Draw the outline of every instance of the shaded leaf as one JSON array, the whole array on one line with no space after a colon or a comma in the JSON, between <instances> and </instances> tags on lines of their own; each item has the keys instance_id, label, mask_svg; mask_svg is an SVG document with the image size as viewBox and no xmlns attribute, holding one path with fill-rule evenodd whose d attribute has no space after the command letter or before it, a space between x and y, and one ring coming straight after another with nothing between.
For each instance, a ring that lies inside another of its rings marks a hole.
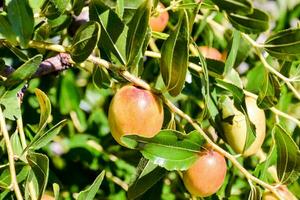
<instances>
[{"instance_id":1,"label":"shaded leaf","mask_svg":"<svg viewBox=\"0 0 300 200\"><path fill-rule=\"evenodd\" d=\"M188 66L188 55L189 27L187 14L184 12L182 12L178 23L175 30L171 34L168 38L163 44L161 52L161 72L163 80L169 92L173 96L177 96L181 91L184 85Z\"/></svg>"},{"instance_id":2,"label":"shaded leaf","mask_svg":"<svg viewBox=\"0 0 300 200\"><path fill-rule=\"evenodd\" d=\"M105 172L106 171L102 171L97 177L91 186L85 190L80 192L77 198L75 199L80 200L93 200L104 178Z\"/></svg>"},{"instance_id":3,"label":"shaded leaf","mask_svg":"<svg viewBox=\"0 0 300 200\"><path fill-rule=\"evenodd\" d=\"M198 156L198 154L204 141L201 135L196 131L194 131L186 135L174 130L161 130L155 137L151 138L146 138L140 137L136 135L130 135L122 137L121 141L128 146L127 147L140 150L144 157L148 159L154 163L169 170L185 170L195 162ZM169 153L172 152L172 154Z\"/></svg>"},{"instance_id":4,"label":"shaded leaf","mask_svg":"<svg viewBox=\"0 0 300 200\"><path fill-rule=\"evenodd\" d=\"M127 196L128 194L128 199L135 199L143 194L147 191L153 186L162 178L166 175L167 171L163 168L159 167L148 160L144 158L141 158L136 170L136 176L134 180L129 186Z\"/></svg>"},{"instance_id":5,"label":"shaded leaf","mask_svg":"<svg viewBox=\"0 0 300 200\"><path fill-rule=\"evenodd\" d=\"M25 84L21 84L11 90L7 90L3 89L5 91L3 95L1 96L0 97L0 105L3 105L4 107L3 113L6 119L15 120L21 118L21 109L20 107L18 94L22 89L24 85ZM1 91L1 87L0 85L0 89ZM4 88L3 86L2 88Z\"/></svg>"},{"instance_id":6,"label":"shaded leaf","mask_svg":"<svg viewBox=\"0 0 300 200\"><path fill-rule=\"evenodd\" d=\"M257 104L259 108L265 109L270 108L276 105L277 104L280 97L280 92L281 94L280 88L280 84L277 78L277 77L272 74L266 73L266 77L264 77L264 79L262 87L259 92L259 95L257 100Z\"/></svg>"},{"instance_id":7,"label":"shaded leaf","mask_svg":"<svg viewBox=\"0 0 300 200\"><path fill-rule=\"evenodd\" d=\"M254 9L253 12L253 13L247 15L243 15L232 13L228 14L228 18L234 27L238 30L242 32L249 33L247 34L253 33L251 34L260 33L266 31L269 27L269 19L268 15L264 12L258 9Z\"/></svg>"},{"instance_id":8,"label":"shaded leaf","mask_svg":"<svg viewBox=\"0 0 300 200\"><path fill-rule=\"evenodd\" d=\"M140 7L136 10L135 14L132 19L128 25L128 31L126 45L126 50L127 66L131 66L134 62L140 51L142 47L148 30L150 14L152 4L152 0L148 0L139 6Z\"/></svg>"},{"instance_id":9,"label":"shaded leaf","mask_svg":"<svg viewBox=\"0 0 300 200\"><path fill-rule=\"evenodd\" d=\"M42 60L42 55L36 55L30 59L22 65L11 74L8 77L4 84L7 87L13 87L31 78L37 70Z\"/></svg>"},{"instance_id":10,"label":"shaded leaf","mask_svg":"<svg viewBox=\"0 0 300 200\"><path fill-rule=\"evenodd\" d=\"M1 35L11 43L14 44L18 43L17 42L16 34L14 32L12 28L12 26L9 21L6 13L2 12L1 14L0 12L0 35Z\"/></svg>"},{"instance_id":11,"label":"shaded leaf","mask_svg":"<svg viewBox=\"0 0 300 200\"><path fill-rule=\"evenodd\" d=\"M271 55L279 59L292 61L300 58L300 28L295 28L297 29L289 29L283 30L272 35L266 40L264 47L267 52Z\"/></svg>"},{"instance_id":12,"label":"shaded leaf","mask_svg":"<svg viewBox=\"0 0 300 200\"><path fill-rule=\"evenodd\" d=\"M293 182L297 180L300 174L300 153L299 148L296 143L295 143L291 137L283 127L278 124L276 124L272 131L273 133L277 149L277 174L280 181L284 184L292 183Z\"/></svg>"},{"instance_id":13,"label":"shaded leaf","mask_svg":"<svg viewBox=\"0 0 300 200\"><path fill-rule=\"evenodd\" d=\"M80 26L75 35L71 46L70 51L71 56L74 61L79 63L85 61L89 56L92 52L96 46L100 36L100 26L97 22L93 21L90 21Z\"/></svg>"},{"instance_id":14,"label":"shaded leaf","mask_svg":"<svg viewBox=\"0 0 300 200\"><path fill-rule=\"evenodd\" d=\"M100 89L103 88L109 88L111 83L110 77L108 71L104 68L100 67L96 67L94 68L93 77L93 81L94 85Z\"/></svg>"},{"instance_id":15,"label":"shaded leaf","mask_svg":"<svg viewBox=\"0 0 300 200\"><path fill-rule=\"evenodd\" d=\"M22 47L27 47L27 45L30 40L31 39L34 28L34 23L33 12L27 1L21 0L11 0L8 4L7 10L8 14L8 18L12 27L12 28L17 36Z\"/></svg>"},{"instance_id":16,"label":"shaded leaf","mask_svg":"<svg viewBox=\"0 0 300 200\"><path fill-rule=\"evenodd\" d=\"M253 6L251 1L247 0L211 0L221 9L219 10L224 10L229 13L233 12L234 13L243 13L247 14L253 12Z\"/></svg>"},{"instance_id":17,"label":"shaded leaf","mask_svg":"<svg viewBox=\"0 0 300 200\"><path fill-rule=\"evenodd\" d=\"M92 0L89 6L90 19L96 21L100 24L101 28L101 35L99 41L98 46L103 48L107 55L113 59L116 58L122 65L126 65L125 53L126 39L125 35L127 31L124 24L117 14L107 6L102 1L98 0ZM118 25L118 29L114 28Z\"/></svg>"},{"instance_id":18,"label":"shaded leaf","mask_svg":"<svg viewBox=\"0 0 300 200\"><path fill-rule=\"evenodd\" d=\"M31 171L30 171L27 179L26 188L28 188L28 184L33 184L33 185L35 189L34 194L32 192L34 191L29 191L29 194L35 196L39 199L41 198L45 190L48 181L49 167L49 161L48 157L42 154L29 151L27 155L27 161L31 168Z\"/></svg>"}]
</instances>

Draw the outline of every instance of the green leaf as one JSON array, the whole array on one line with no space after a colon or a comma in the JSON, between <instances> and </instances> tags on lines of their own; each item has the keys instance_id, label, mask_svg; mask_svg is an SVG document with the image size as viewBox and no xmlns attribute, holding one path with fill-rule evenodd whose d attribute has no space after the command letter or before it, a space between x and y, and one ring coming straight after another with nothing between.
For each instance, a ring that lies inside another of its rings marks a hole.
<instances>
[{"instance_id":1,"label":"green leaf","mask_svg":"<svg viewBox=\"0 0 300 200\"><path fill-rule=\"evenodd\" d=\"M98 46L103 48L103 49L110 58L114 60L114 56L122 65L126 65L125 54L125 48L126 44L125 42L126 38L124 36L126 33L125 25L115 12L107 6L105 6L103 2L99 0L92 0L89 6L90 19L96 21L100 24L102 32L99 41ZM118 25L118 29L114 28Z\"/></svg>"},{"instance_id":2,"label":"green leaf","mask_svg":"<svg viewBox=\"0 0 300 200\"><path fill-rule=\"evenodd\" d=\"M238 48L239 49L241 35L239 31L234 30L233 35L233 41L231 45L230 51L227 59L225 63L225 67L224 74L226 74L231 71L234 66L238 52Z\"/></svg>"},{"instance_id":3,"label":"green leaf","mask_svg":"<svg viewBox=\"0 0 300 200\"><path fill-rule=\"evenodd\" d=\"M91 186L85 190L80 192L77 198L75 199L78 200L93 200L104 178L105 172L106 171L102 171L97 177Z\"/></svg>"},{"instance_id":4,"label":"green leaf","mask_svg":"<svg viewBox=\"0 0 300 200\"><path fill-rule=\"evenodd\" d=\"M49 161L48 157L42 154L29 151L27 157L28 164L30 165L31 169L27 178L26 185L26 189L28 189L28 187L31 183L33 185L34 191L27 191L27 196L29 192L29 194L32 198L30 199L36 199L32 197L34 196L38 198L37 199L41 198L45 190L48 181L49 167Z\"/></svg>"},{"instance_id":5,"label":"green leaf","mask_svg":"<svg viewBox=\"0 0 300 200\"><path fill-rule=\"evenodd\" d=\"M244 14L252 13L253 11L253 6L251 1L247 0L211 0L221 9L219 10L224 10L229 13L233 12L234 13L246 13Z\"/></svg>"},{"instance_id":6,"label":"green leaf","mask_svg":"<svg viewBox=\"0 0 300 200\"><path fill-rule=\"evenodd\" d=\"M95 86L99 89L104 88L109 88L111 83L110 77L108 72L107 69L100 67L96 67L94 68L93 77L93 82Z\"/></svg>"},{"instance_id":7,"label":"green leaf","mask_svg":"<svg viewBox=\"0 0 300 200\"><path fill-rule=\"evenodd\" d=\"M46 17L50 19L54 19L60 16L60 15L64 13L68 5L69 1L70 0L46 0L42 6L41 11Z\"/></svg>"},{"instance_id":8,"label":"green leaf","mask_svg":"<svg viewBox=\"0 0 300 200\"><path fill-rule=\"evenodd\" d=\"M0 34L11 43L13 44L17 44L16 35L13 30L12 27L12 26L8 20L7 14L3 12L4 13L0 13Z\"/></svg>"},{"instance_id":9,"label":"green leaf","mask_svg":"<svg viewBox=\"0 0 300 200\"><path fill-rule=\"evenodd\" d=\"M216 84L217 86L227 90L231 92L232 93L235 100L236 102L237 100L237 104L242 104L242 103L244 100L245 96L243 91L242 88L239 87L233 84L226 81L220 79L216 79Z\"/></svg>"},{"instance_id":10,"label":"green leaf","mask_svg":"<svg viewBox=\"0 0 300 200\"><path fill-rule=\"evenodd\" d=\"M52 185L54 194L55 200L59 200L60 186L56 183L55 183Z\"/></svg>"},{"instance_id":11,"label":"green leaf","mask_svg":"<svg viewBox=\"0 0 300 200\"><path fill-rule=\"evenodd\" d=\"M27 0L11 0L8 4L7 10L8 14L8 18L12 27L12 28L17 36L21 46L26 48L28 43L32 37L32 35L34 28L34 21L33 12L30 6L29 5Z\"/></svg>"},{"instance_id":12,"label":"green leaf","mask_svg":"<svg viewBox=\"0 0 300 200\"><path fill-rule=\"evenodd\" d=\"M38 130L37 132L39 132L43 130L47 124L51 114L51 104L49 99L46 94L42 91L38 89L35 89L35 93L38 101L39 102L40 110L40 120Z\"/></svg>"},{"instance_id":13,"label":"green leaf","mask_svg":"<svg viewBox=\"0 0 300 200\"><path fill-rule=\"evenodd\" d=\"M189 168L196 160L199 152L204 141L201 135L196 131L194 131L186 135L174 130L161 130L155 137L151 138L146 138L140 137L136 135L130 135L122 137L121 141L128 146L127 147L140 150L144 157L148 159L154 163L169 170L185 170Z\"/></svg>"},{"instance_id":14,"label":"green leaf","mask_svg":"<svg viewBox=\"0 0 300 200\"><path fill-rule=\"evenodd\" d=\"M83 8L85 5L85 0L72 0L72 8L75 15L78 16L81 12Z\"/></svg>"},{"instance_id":15,"label":"green leaf","mask_svg":"<svg viewBox=\"0 0 300 200\"><path fill-rule=\"evenodd\" d=\"M264 47L267 52L271 55L279 59L292 61L300 58L300 28L292 28L294 29L289 29L283 30L272 35L266 40Z\"/></svg>"},{"instance_id":16,"label":"green leaf","mask_svg":"<svg viewBox=\"0 0 300 200\"><path fill-rule=\"evenodd\" d=\"M150 14L152 4L152 0L148 0L141 4L140 7L136 10L135 14L132 19L128 25L128 31L126 45L126 50L127 66L131 66L134 62L140 51L142 47L148 30Z\"/></svg>"},{"instance_id":17,"label":"green leaf","mask_svg":"<svg viewBox=\"0 0 300 200\"><path fill-rule=\"evenodd\" d=\"M255 9L254 8L253 13L247 15L243 15L232 13L228 14L228 18L229 20L236 29L242 32L244 32L248 34L253 34L260 33L266 31L269 27L269 19L268 15L264 12L258 9Z\"/></svg>"},{"instance_id":18,"label":"green leaf","mask_svg":"<svg viewBox=\"0 0 300 200\"><path fill-rule=\"evenodd\" d=\"M163 80L169 92L173 96L177 96L181 91L184 85L188 66L188 59L189 55L188 51L189 35L189 27L187 14L186 12L182 12L178 23L175 30L171 34L168 38L163 44L161 52L161 72Z\"/></svg>"},{"instance_id":19,"label":"green leaf","mask_svg":"<svg viewBox=\"0 0 300 200\"><path fill-rule=\"evenodd\" d=\"M10 88L20 84L21 83L31 78L37 70L38 69L40 64L42 61L42 55L39 54L30 59L17 69L11 74L9 75L7 79L4 83L5 86Z\"/></svg>"},{"instance_id":20,"label":"green leaf","mask_svg":"<svg viewBox=\"0 0 300 200\"><path fill-rule=\"evenodd\" d=\"M274 74L265 73L266 77L264 77L264 79L262 87L259 92L259 95L257 100L257 104L259 108L265 109L270 108L274 106L278 103L280 96L281 91L280 88L280 84L276 76L272 75Z\"/></svg>"},{"instance_id":21,"label":"green leaf","mask_svg":"<svg viewBox=\"0 0 300 200\"><path fill-rule=\"evenodd\" d=\"M6 90L2 96L0 96L0 105L3 105L4 107L3 113L4 113L5 118L12 120L15 120L21 118L21 110L19 102L18 94L22 89L24 86L24 84L21 84L11 90ZM0 91L1 89L1 88L5 88L0 86ZM6 89L3 89L4 90Z\"/></svg>"},{"instance_id":22,"label":"green leaf","mask_svg":"<svg viewBox=\"0 0 300 200\"><path fill-rule=\"evenodd\" d=\"M283 127L278 124L276 124L272 131L273 133L277 149L277 174L279 179L282 184L288 184L293 182L297 180L300 174L300 153L299 148L295 142L293 140L290 135L287 131L283 129Z\"/></svg>"},{"instance_id":23,"label":"green leaf","mask_svg":"<svg viewBox=\"0 0 300 200\"><path fill-rule=\"evenodd\" d=\"M127 194L128 195L128 199L132 200L135 199L143 194L147 191L153 186L167 174L167 171L163 168L159 167L148 160L144 158L141 158L136 170L136 175L134 180L129 186Z\"/></svg>"},{"instance_id":24,"label":"green leaf","mask_svg":"<svg viewBox=\"0 0 300 200\"><path fill-rule=\"evenodd\" d=\"M19 158L22 154L23 150L20 139L18 132L17 131L13 133L10 138L11 143L14 154L15 155L19 156Z\"/></svg>"},{"instance_id":25,"label":"green leaf","mask_svg":"<svg viewBox=\"0 0 300 200\"><path fill-rule=\"evenodd\" d=\"M67 121L68 120L62 120L54 126L49 130L42 134L40 134L36 135L32 141L28 146L28 148L35 150L39 149L47 145L56 135L60 133L62 128L63 128Z\"/></svg>"},{"instance_id":26,"label":"green leaf","mask_svg":"<svg viewBox=\"0 0 300 200\"><path fill-rule=\"evenodd\" d=\"M100 35L100 24L94 21L90 21L82 25L77 31L74 37L70 51L71 56L74 61L79 63L85 61L89 56L97 45Z\"/></svg>"}]
</instances>

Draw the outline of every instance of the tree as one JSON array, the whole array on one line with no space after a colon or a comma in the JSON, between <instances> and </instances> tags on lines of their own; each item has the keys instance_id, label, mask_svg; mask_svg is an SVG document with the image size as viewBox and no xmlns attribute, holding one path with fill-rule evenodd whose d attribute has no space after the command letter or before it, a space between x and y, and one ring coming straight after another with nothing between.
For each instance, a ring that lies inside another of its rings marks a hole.
<instances>
[{"instance_id":1,"label":"tree","mask_svg":"<svg viewBox=\"0 0 300 200\"><path fill-rule=\"evenodd\" d=\"M0 161L0 199L44 199L53 197L57 199L224 199L260 199L264 193L264 198L299 199L299 181L300 165L299 138L300 117L298 113L300 96L299 85L300 29L293 24L300 14L298 1L241 0L237 1L219 0L114 0L74 0L70 1L48 0L6 0L0 4ZM216 186L208 191L198 191L204 173L198 173L197 168L213 172L213 165L204 165L215 161L222 164L220 176L207 176L208 182ZM109 107L114 95L124 86L139 93L137 102L143 104L135 107L135 96L122 96L122 107L117 99L112 109L113 116L108 121ZM152 123L156 115L159 128L163 119L161 130L147 138L139 132L148 121L139 116L148 116ZM121 133L120 129L133 130L119 123L126 123L128 115L128 124L138 124L138 133ZM167 27L160 27L161 33L150 29L154 18L156 23L168 21ZM120 136L117 143L110 133L112 128ZM144 108L159 108L159 113L153 113ZM151 107L145 101L149 97L153 98ZM130 99L129 107L122 109L126 104L126 98ZM249 153L246 149L257 147ZM131 112L146 112L137 115ZM227 165L225 174L224 157ZM246 99L251 99L251 107ZM221 180L213 180L221 176ZM119 117L123 120L114 120Z\"/></svg>"}]
</instances>

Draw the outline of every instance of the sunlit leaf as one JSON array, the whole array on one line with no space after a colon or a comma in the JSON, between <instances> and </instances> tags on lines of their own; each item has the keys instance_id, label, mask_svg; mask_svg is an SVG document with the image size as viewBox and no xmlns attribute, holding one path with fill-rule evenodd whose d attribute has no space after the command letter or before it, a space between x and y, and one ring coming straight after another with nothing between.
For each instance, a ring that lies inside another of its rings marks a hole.
<instances>
[{"instance_id":1,"label":"sunlit leaf","mask_svg":"<svg viewBox=\"0 0 300 200\"><path fill-rule=\"evenodd\" d=\"M105 172L106 171L102 171L97 177L91 186L85 190L80 192L77 198L75 199L78 200L93 200L104 178Z\"/></svg>"}]
</instances>

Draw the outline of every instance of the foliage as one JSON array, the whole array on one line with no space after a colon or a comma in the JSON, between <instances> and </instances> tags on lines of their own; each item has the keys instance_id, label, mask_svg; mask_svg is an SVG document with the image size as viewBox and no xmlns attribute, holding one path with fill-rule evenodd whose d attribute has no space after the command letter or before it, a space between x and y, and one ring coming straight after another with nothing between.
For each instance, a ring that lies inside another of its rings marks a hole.
<instances>
[{"instance_id":1,"label":"foliage","mask_svg":"<svg viewBox=\"0 0 300 200\"><path fill-rule=\"evenodd\" d=\"M181 179L182 171L188 169L195 161L204 144L208 143L227 158L228 172L222 187L216 194L203 199L259 199L263 191L272 188L274 184L284 184L300 199L300 153L299 149L300 139L300 72L300 29L297 25L300 17L300 4L298 0L277 1L265 0L161 0L167 9L163 10L156 9L159 0L6 0L0 2L0 199L41 199L44 194L49 194L57 199L185 199L194 198L186 190ZM135 135L121 137L126 147L120 146L111 136L107 117L109 104L116 90L128 82L153 92L164 102L164 122L162 130L153 138L145 138ZM233 99L235 108L245 115L247 126L247 135L244 150L255 140L255 129L247 113L244 96L251 96L257 99L257 105L266 112L267 132L262 148L255 155L245 158L237 155L226 142L222 125L222 120L232 124L233 112L226 102ZM149 24L151 17L164 11L168 12L170 16L167 28L163 33L151 31ZM225 61L208 58L197 46L208 46L216 48L226 57Z\"/></svg>"}]
</instances>

